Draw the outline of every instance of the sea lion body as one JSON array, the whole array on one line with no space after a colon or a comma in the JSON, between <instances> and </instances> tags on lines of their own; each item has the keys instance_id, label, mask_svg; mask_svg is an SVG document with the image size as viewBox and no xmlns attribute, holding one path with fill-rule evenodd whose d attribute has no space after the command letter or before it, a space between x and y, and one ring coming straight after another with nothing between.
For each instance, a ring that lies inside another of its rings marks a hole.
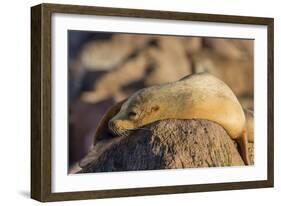
<instances>
[{"instance_id":1,"label":"sea lion body","mask_svg":"<svg viewBox=\"0 0 281 206\"><path fill-rule=\"evenodd\" d=\"M138 91L122 103L110 109L107 116L106 114L99 128L103 128L107 126L104 120L108 120L108 129L117 136L128 135L129 132L140 128L146 125L160 120L169 119L203 119L213 121L219 124L224 128L231 138L237 140L241 147L242 157L247 165L249 162L248 157L246 125L245 115L242 107L232 90L223 82L210 74L206 73L199 73L190 75L178 81L150 87ZM101 138L97 132L94 141L97 142ZM114 111L115 115L111 112Z\"/></svg>"},{"instance_id":2,"label":"sea lion body","mask_svg":"<svg viewBox=\"0 0 281 206\"><path fill-rule=\"evenodd\" d=\"M204 119L213 121L223 126L230 136L235 139L241 134L245 124L245 116L242 107L234 94L230 88L220 80L207 73L199 73L201 74L191 75L179 81L151 87L143 89L131 96L128 100L123 103L120 110L110 121L109 127L115 134L121 134L129 130L139 128L153 122L166 119ZM135 112L137 114L133 117Z\"/></svg>"}]
</instances>

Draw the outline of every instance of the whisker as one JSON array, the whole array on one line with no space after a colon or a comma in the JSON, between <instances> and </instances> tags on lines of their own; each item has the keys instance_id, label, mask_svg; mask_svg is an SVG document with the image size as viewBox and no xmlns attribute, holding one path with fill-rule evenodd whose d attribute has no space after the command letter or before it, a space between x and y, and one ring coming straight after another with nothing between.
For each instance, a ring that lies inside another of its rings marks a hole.
<instances>
[{"instance_id":1,"label":"whisker","mask_svg":"<svg viewBox=\"0 0 281 206\"><path fill-rule=\"evenodd\" d=\"M112 128L115 135L119 135L116 129L117 128L112 127L114 128Z\"/></svg>"},{"instance_id":2,"label":"whisker","mask_svg":"<svg viewBox=\"0 0 281 206\"><path fill-rule=\"evenodd\" d=\"M121 136L119 131L118 131L116 127L115 131L118 136Z\"/></svg>"},{"instance_id":3,"label":"whisker","mask_svg":"<svg viewBox=\"0 0 281 206\"><path fill-rule=\"evenodd\" d=\"M128 137L130 133L128 132L130 131L125 131L125 136Z\"/></svg>"},{"instance_id":4,"label":"whisker","mask_svg":"<svg viewBox=\"0 0 281 206\"><path fill-rule=\"evenodd\" d=\"M109 128L113 133L114 134L118 136L127 136L125 137L129 136L129 129L123 130L118 130L114 125L112 122L109 122L108 126Z\"/></svg>"},{"instance_id":5,"label":"whisker","mask_svg":"<svg viewBox=\"0 0 281 206\"><path fill-rule=\"evenodd\" d=\"M116 136L117 134L119 137L119 134L116 128L114 128L114 132Z\"/></svg>"},{"instance_id":6,"label":"whisker","mask_svg":"<svg viewBox=\"0 0 281 206\"><path fill-rule=\"evenodd\" d=\"M111 131L115 134L114 128L112 122L109 122L108 126Z\"/></svg>"},{"instance_id":7,"label":"whisker","mask_svg":"<svg viewBox=\"0 0 281 206\"><path fill-rule=\"evenodd\" d=\"M118 135L118 136L122 136L122 133L116 130Z\"/></svg>"}]
</instances>

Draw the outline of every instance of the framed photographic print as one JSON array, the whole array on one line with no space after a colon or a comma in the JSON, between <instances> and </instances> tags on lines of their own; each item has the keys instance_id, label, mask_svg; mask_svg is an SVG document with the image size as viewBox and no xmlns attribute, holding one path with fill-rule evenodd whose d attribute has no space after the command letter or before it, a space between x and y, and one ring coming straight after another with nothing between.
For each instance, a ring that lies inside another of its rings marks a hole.
<instances>
[{"instance_id":1,"label":"framed photographic print","mask_svg":"<svg viewBox=\"0 0 281 206\"><path fill-rule=\"evenodd\" d=\"M32 125L31 132L31 197L42 202L67 200L195 192L272 187L274 180L273 153L273 19L269 18L143 10L48 4L41 4L31 8L31 80Z\"/></svg>"}]
</instances>

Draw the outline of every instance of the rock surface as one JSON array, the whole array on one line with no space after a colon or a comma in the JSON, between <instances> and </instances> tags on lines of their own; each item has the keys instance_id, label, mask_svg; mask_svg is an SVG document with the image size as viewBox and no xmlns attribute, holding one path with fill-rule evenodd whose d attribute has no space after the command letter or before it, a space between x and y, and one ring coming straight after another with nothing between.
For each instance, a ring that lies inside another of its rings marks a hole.
<instances>
[{"instance_id":1,"label":"rock surface","mask_svg":"<svg viewBox=\"0 0 281 206\"><path fill-rule=\"evenodd\" d=\"M149 125L144 128L133 133L127 137L121 137L114 139L109 143L101 144L93 148L86 157L80 163L83 168L79 173L101 172L120 171L145 170L185 168L213 167L230 166L240 166L244 165L243 161L237 149L237 145L227 134L221 126L213 122L205 120L164 120ZM250 157L252 165L253 163L253 147L250 146L249 151L251 152Z\"/></svg>"}]
</instances>

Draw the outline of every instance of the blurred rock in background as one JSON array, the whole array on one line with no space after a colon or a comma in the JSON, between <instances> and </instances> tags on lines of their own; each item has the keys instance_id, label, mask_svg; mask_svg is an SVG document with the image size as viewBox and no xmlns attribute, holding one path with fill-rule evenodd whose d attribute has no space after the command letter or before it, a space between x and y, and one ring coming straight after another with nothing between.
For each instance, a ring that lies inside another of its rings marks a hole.
<instances>
[{"instance_id":1,"label":"blurred rock in background","mask_svg":"<svg viewBox=\"0 0 281 206\"><path fill-rule=\"evenodd\" d=\"M175 81L191 73L204 72L209 72L226 82L232 89L239 99L242 105L247 109L253 110L253 68L254 64L253 53L254 45L252 40L217 38L170 36L156 35L147 35L112 33L77 31L69 31L68 38L69 91L69 164L70 166L82 158L88 151L91 146L91 142L99 121L104 113L112 104L128 97L141 88L173 81Z\"/></svg>"}]
</instances>

